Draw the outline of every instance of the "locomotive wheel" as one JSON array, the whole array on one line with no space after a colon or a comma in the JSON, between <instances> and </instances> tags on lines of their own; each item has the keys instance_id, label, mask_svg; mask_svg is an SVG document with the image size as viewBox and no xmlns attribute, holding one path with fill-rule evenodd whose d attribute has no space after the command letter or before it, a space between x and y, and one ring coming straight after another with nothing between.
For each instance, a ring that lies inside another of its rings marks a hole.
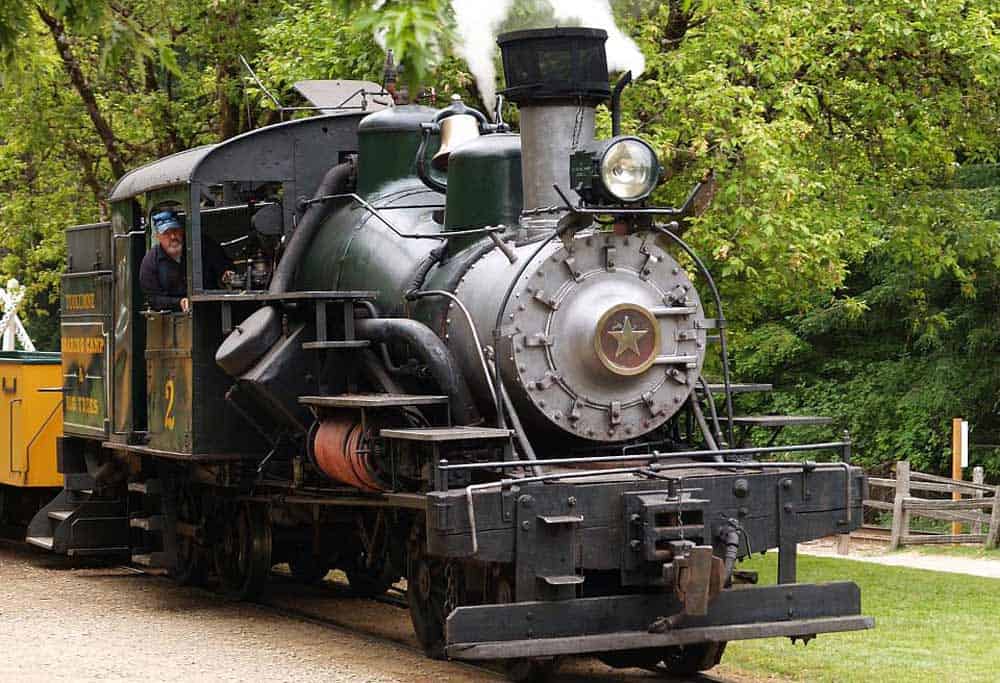
<instances>
[{"instance_id":1,"label":"locomotive wheel","mask_svg":"<svg viewBox=\"0 0 1000 683\"><path fill-rule=\"evenodd\" d=\"M711 669L719 663L726 646L726 642L716 643L707 642L675 647L631 650L601 653L598 657L605 664L614 668L640 668L659 673L665 673L671 676L686 677Z\"/></svg>"},{"instance_id":2,"label":"locomotive wheel","mask_svg":"<svg viewBox=\"0 0 1000 683\"><path fill-rule=\"evenodd\" d=\"M313 584L321 582L327 575L332 567L328 561L314 555L309 547L304 547L294 557L288 560L289 567L292 575L297 581L307 584Z\"/></svg>"},{"instance_id":3,"label":"locomotive wheel","mask_svg":"<svg viewBox=\"0 0 1000 683\"><path fill-rule=\"evenodd\" d=\"M461 567L457 562L450 562L428 556L425 549L425 537L421 526L415 526L410 541L409 550L407 599L412 623L416 636L427 656L436 659L444 659L445 631L446 618L452 610L459 605L464 579Z\"/></svg>"},{"instance_id":4,"label":"locomotive wheel","mask_svg":"<svg viewBox=\"0 0 1000 683\"><path fill-rule=\"evenodd\" d=\"M672 676L692 676L700 672L709 670L720 662L726 646L727 642L704 642L689 645L668 647L661 652L663 668L658 670L663 670Z\"/></svg>"},{"instance_id":5,"label":"locomotive wheel","mask_svg":"<svg viewBox=\"0 0 1000 683\"><path fill-rule=\"evenodd\" d=\"M508 679L517 683L529 683L547 681L555 674L561 662L556 656L549 658L526 658L508 659L503 662L504 672ZM508 575L503 573L496 578L493 587L492 603L497 604L507 604L515 601L514 580Z\"/></svg>"},{"instance_id":6,"label":"locomotive wheel","mask_svg":"<svg viewBox=\"0 0 1000 683\"><path fill-rule=\"evenodd\" d=\"M345 570L352 592L359 597L371 598L384 595L394 582L394 578L388 573L384 567L376 567L372 569L368 569L362 568ZM358 563L363 563L363 557Z\"/></svg>"},{"instance_id":7,"label":"locomotive wheel","mask_svg":"<svg viewBox=\"0 0 1000 683\"><path fill-rule=\"evenodd\" d=\"M381 511L373 516L359 515L356 519L358 538L360 548L343 568L353 593L360 597L376 597L384 594L399 577L388 554L387 541L391 532L384 515Z\"/></svg>"},{"instance_id":8,"label":"locomotive wheel","mask_svg":"<svg viewBox=\"0 0 1000 683\"><path fill-rule=\"evenodd\" d=\"M179 584L199 586L204 584L207 576L207 559L204 551L192 533L183 533L181 529L175 527L176 554L172 576ZM184 483L177 489L176 512L177 527L184 525L189 531L197 528L202 520L200 500L197 493L189 483Z\"/></svg>"},{"instance_id":9,"label":"locomotive wheel","mask_svg":"<svg viewBox=\"0 0 1000 683\"><path fill-rule=\"evenodd\" d=\"M232 600L252 600L260 594L266 583L271 567L272 535L266 507L249 503L226 505L221 536L215 546L215 563L222 594Z\"/></svg>"}]
</instances>

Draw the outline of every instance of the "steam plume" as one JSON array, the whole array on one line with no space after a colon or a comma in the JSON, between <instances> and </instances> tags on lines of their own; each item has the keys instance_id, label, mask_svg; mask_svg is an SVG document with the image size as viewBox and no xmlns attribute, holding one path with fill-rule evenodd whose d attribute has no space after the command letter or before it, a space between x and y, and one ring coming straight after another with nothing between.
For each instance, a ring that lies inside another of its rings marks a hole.
<instances>
[{"instance_id":1,"label":"steam plume","mask_svg":"<svg viewBox=\"0 0 1000 683\"><path fill-rule=\"evenodd\" d=\"M451 0L457 26L458 45L455 50L467 63L486 106L492 109L496 90L495 41L499 31L514 27L506 26L514 0ZM515 28L540 28L555 25L585 26L604 29L609 34L606 46L609 70L613 72L632 71L634 77L638 77L645 68L645 59L635 43L616 26L609 0L536 0L533 18L528 25L519 25Z\"/></svg>"},{"instance_id":2,"label":"steam plume","mask_svg":"<svg viewBox=\"0 0 1000 683\"><path fill-rule=\"evenodd\" d=\"M493 0L489 3L478 0L451 0L457 27L458 42L456 49L458 55L464 59L475 79L484 104L492 111L494 105L496 90L496 71L494 58L497 33L513 4L513 0Z\"/></svg>"}]
</instances>

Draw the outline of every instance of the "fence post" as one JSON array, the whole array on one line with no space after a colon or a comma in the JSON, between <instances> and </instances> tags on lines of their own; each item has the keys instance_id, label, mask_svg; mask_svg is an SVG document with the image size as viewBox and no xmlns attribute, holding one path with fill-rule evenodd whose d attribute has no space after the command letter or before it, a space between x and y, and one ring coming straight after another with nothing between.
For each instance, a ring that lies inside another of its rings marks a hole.
<instances>
[{"instance_id":1,"label":"fence post","mask_svg":"<svg viewBox=\"0 0 1000 683\"><path fill-rule=\"evenodd\" d=\"M982 466L976 466L973 470L972 479L973 483L982 485L984 482L984 470ZM982 533L982 522L980 518L972 524L971 533L977 535ZM974 498L982 499L984 496L984 492L980 490L973 493ZM977 515L982 513L982 509L980 508L976 510Z\"/></svg>"},{"instance_id":2,"label":"fence post","mask_svg":"<svg viewBox=\"0 0 1000 683\"><path fill-rule=\"evenodd\" d=\"M994 491L992 511L990 524L985 546L988 549L996 549L1000 540L1000 485Z\"/></svg>"},{"instance_id":3,"label":"fence post","mask_svg":"<svg viewBox=\"0 0 1000 683\"><path fill-rule=\"evenodd\" d=\"M902 536L909 531L909 516L905 509L904 501L910 494L910 463L904 460L896 462L896 482L890 543L889 550L897 550L901 545Z\"/></svg>"}]
</instances>

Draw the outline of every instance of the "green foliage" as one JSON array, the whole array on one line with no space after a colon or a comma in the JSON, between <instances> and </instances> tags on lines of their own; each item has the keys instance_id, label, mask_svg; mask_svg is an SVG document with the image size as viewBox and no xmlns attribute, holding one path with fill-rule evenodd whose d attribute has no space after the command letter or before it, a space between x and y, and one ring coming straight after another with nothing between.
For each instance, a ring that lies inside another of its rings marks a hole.
<instances>
[{"instance_id":1,"label":"green foliage","mask_svg":"<svg viewBox=\"0 0 1000 683\"><path fill-rule=\"evenodd\" d=\"M353 24L355 31L368 31L377 36L387 49L391 49L398 61L407 65L404 72L406 81L413 90L423 83L432 70L441 63L443 57L450 48L452 33L451 6L447 0L422 0L415 2L408 0L387 0L379 3L359 3L353 14ZM356 4L347 2L348 8Z\"/></svg>"}]
</instances>

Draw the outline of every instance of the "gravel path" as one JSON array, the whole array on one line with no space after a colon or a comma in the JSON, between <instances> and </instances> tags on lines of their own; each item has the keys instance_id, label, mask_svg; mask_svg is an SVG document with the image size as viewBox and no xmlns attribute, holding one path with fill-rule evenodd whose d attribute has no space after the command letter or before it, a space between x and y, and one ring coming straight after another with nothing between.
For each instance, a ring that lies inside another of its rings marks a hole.
<instances>
[{"instance_id":1,"label":"gravel path","mask_svg":"<svg viewBox=\"0 0 1000 683\"><path fill-rule=\"evenodd\" d=\"M457 663L428 660L415 646L406 611L389 605L346 597L333 583L314 589L276 581L269 593L270 604L323 620L335 620L343 629L284 615L262 606L228 602L207 591L182 587L168 580L120 567L72 567L67 559L44 554L14 543L0 542L0 681L34 682L39 681L245 681L252 680L339 683L386 682L438 683L505 680L498 673ZM613 670L593 659L580 658L568 661L553 683L664 680L642 670ZM692 683L755 683L763 679L722 666L707 676L696 677Z\"/></svg>"},{"instance_id":2,"label":"gravel path","mask_svg":"<svg viewBox=\"0 0 1000 683\"><path fill-rule=\"evenodd\" d=\"M837 555L835 541L831 539L820 540L799 545L800 554L840 558L873 563L890 566L896 566L970 575L991 578L1000 578L1000 559L980 558L970 558L940 554L928 554L912 551L886 552L886 546L882 544L860 542L852 538L849 555Z\"/></svg>"},{"instance_id":3,"label":"gravel path","mask_svg":"<svg viewBox=\"0 0 1000 683\"><path fill-rule=\"evenodd\" d=\"M472 681L501 680L497 676L422 657L419 653L364 637L278 616L252 604L231 604L204 591L183 588L157 577L139 574L123 568L66 569L63 561L0 545L0 642L4 643L0 664L0 681L103 681L146 680L169 681L242 681L251 680L348 683L410 681Z\"/></svg>"}]
</instances>

